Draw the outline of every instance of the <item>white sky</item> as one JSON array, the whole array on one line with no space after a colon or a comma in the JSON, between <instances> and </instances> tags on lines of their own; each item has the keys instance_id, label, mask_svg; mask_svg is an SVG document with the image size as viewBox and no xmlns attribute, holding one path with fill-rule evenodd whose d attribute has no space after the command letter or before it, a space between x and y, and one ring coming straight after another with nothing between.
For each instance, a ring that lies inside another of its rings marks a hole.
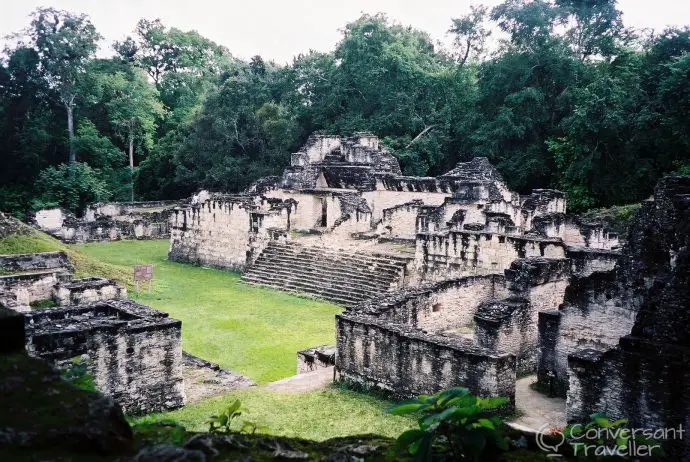
<instances>
[{"instance_id":1,"label":"white sky","mask_svg":"<svg viewBox=\"0 0 690 462\"><path fill-rule=\"evenodd\" d=\"M496 5L503 0L246 0L116 0L0 0L0 37L28 26L28 15L38 6L49 6L74 12L87 13L98 30L106 38L101 44L101 55L111 55L110 43L131 33L137 21L142 18L152 19L161 18L166 25L185 30L195 29L201 34L228 48L233 55L245 59L257 54L281 64L292 60L293 56L310 50L330 51L340 38L339 30L348 22L355 20L362 12L371 13L383 12L396 21L428 32L433 39L447 42L446 33L452 18L468 13L470 4ZM619 0L619 8L623 11L625 24L630 27L662 29L668 25L682 26L690 23L690 0Z\"/></svg>"}]
</instances>

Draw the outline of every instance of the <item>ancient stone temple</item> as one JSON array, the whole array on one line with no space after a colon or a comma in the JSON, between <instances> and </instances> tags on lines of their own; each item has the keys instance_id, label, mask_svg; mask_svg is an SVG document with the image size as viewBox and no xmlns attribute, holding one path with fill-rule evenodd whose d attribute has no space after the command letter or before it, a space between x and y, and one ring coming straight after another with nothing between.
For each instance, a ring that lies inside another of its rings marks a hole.
<instances>
[{"instance_id":1,"label":"ancient stone temple","mask_svg":"<svg viewBox=\"0 0 690 462\"><path fill-rule=\"evenodd\" d=\"M536 372L539 361L539 312L556 310L562 302L571 278L613 269L619 256L619 238L595 223L586 223L566 213L566 197L561 191L541 189L524 196L509 190L499 172L484 158L475 158L438 177L404 177L397 161L370 133L343 139L336 136L312 136L280 177L263 178L241 194L199 193L185 206L172 212L170 259L244 271L243 281L323 297L348 308L337 319L336 378L385 389L399 395L426 393L462 383L480 394L514 396L516 376ZM309 362L309 369L330 364L315 353L301 352L300 360Z\"/></svg>"}]
</instances>

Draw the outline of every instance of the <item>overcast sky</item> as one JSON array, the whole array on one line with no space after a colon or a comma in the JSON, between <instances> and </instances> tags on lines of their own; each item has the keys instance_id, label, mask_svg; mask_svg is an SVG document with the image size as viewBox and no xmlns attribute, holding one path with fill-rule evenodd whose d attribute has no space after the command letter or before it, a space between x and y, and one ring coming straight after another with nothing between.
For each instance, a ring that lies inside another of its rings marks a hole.
<instances>
[{"instance_id":1,"label":"overcast sky","mask_svg":"<svg viewBox=\"0 0 690 462\"><path fill-rule=\"evenodd\" d=\"M472 1L468 0L245 0L120 0L114 1L92 0L0 0L0 37L17 31L27 26L29 13L39 6L50 6L75 12L87 13L105 39L101 46L101 55L111 55L110 43L131 33L139 18L161 18L166 25L186 30L194 29L203 35L227 47L236 57L245 58L258 54L267 59L282 63L291 61L293 56L311 50L330 51L341 36L339 31L346 23L356 19L362 12L371 13L383 12L396 21L428 32L434 39L447 42L446 33L452 17L457 17L469 11L469 4L496 5L503 0ZM690 24L690 0L619 0L619 7L623 12L626 26L662 30L665 26Z\"/></svg>"}]
</instances>

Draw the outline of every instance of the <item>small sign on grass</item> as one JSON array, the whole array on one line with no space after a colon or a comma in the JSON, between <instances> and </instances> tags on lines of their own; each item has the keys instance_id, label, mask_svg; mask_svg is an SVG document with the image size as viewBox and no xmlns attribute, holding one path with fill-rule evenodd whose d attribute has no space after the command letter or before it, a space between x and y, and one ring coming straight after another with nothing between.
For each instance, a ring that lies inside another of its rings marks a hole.
<instances>
[{"instance_id":1,"label":"small sign on grass","mask_svg":"<svg viewBox=\"0 0 690 462\"><path fill-rule=\"evenodd\" d=\"M148 281L148 289L150 292L153 278L153 264L143 264L141 265L134 265L134 282L136 291L139 291L139 283L143 281Z\"/></svg>"}]
</instances>

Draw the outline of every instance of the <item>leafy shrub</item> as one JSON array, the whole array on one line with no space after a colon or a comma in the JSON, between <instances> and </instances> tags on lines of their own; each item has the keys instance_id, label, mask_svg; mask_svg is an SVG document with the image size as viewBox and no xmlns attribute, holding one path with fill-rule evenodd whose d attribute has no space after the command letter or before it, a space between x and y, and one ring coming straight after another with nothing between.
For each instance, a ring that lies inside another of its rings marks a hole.
<instances>
[{"instance_id":1,"label":"leafy shrub","mask_svg":"<svg viewBox=\"0 0 690 462\"><path fill-rule=\"evenodd\" d=\"M503 432L504 422L496 413L497 409L508 402L508 398L483 398L472 395L467 388L453 388L431 395L422 395L415 399L402 402L388 408L387 412L397 415L418 414L419 429L408 430L399 436L393 448L394 451L412 454L417 461L440 460L494 460L496 453L508 450L508 441Z\"/></svg>"},{"instance_id":2,"label":"leafy shrub","mask_svg":"<svg viewBox=\"0 0 690 462\"><path fill-rule=\"evenodd\" d=\"M98 172L85 163L75 163L73 164L61 164L56 167L49 167L40 172L35 186L38 197L33 204L34 209L59 206L66 208L75 213L81 213L87 204L107 200L110 194L105 183Z\"/></svg>"},{"instance_id":3,"label":"leafy shrub","mask_svg":"<svg viewBox=\"0 0 690 462\"><path fill-rule=\"evenodd\" d=\"M238 422L239 417L247 410L243 408L240 400L235 400L232 404L225 409L219 415L210 417L209 424L209 433L229 433L233 431L232 427L234 422ZM243 420L238 429L240 432L253 434L257 432L265 431L265 427L259 425L251 421Z\"/></svg>"}]
</instances>

